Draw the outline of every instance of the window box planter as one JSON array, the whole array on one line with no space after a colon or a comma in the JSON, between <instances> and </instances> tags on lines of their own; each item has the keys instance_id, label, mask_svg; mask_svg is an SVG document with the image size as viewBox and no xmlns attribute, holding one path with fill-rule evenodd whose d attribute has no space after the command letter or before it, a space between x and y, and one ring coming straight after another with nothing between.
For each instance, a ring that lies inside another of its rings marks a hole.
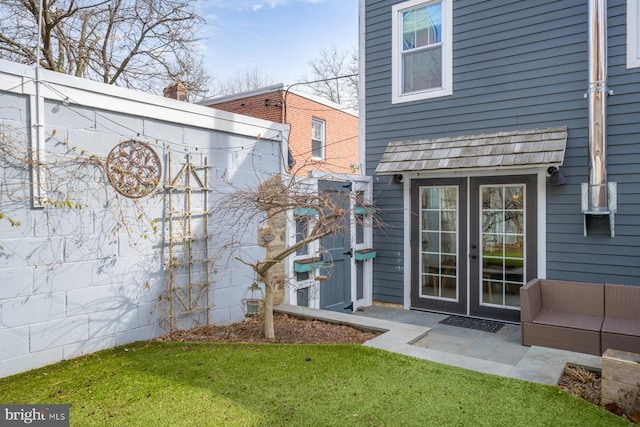
<instances>
[{"instance_id":1,"label":"window box planter","mask_svg":"<svg viewBox=\"0 0 640 427\"><path fill-rule=\"evenodd\" d=\"M311 208L305 208L299 207L301 208L295 208L294 211L294 215L297 216L310 216L314 215L317 216L319 212L315 209Z\"/></svg>"},{"instance_id":2,"label":"window box planter","mask_svg":"<svg viewBox=\"0 0 640 427\"><path fill-rule=\"evenodd\" d=\"M311 258L294 260L294 271L300 273L307 272L323 267L324 263L321 257L315 257Z\"/></svg>"},{"instance_id":3,"label":"window box planter","mask_svg":"<svg viewBox=\"0 0 640 427\"><path fill-rule=\"evenodd\" d=\"M362 261L375 258L377 254L376 250L372 248L366 248L368 249L364 249L355 251L355 257L356 261Z\"/></svg>"},{"instance_id":4,"label":"window box planter","mask_svg":"<svg viewBox=\"0 0 640 427\"><path fill-rule=\"evenodd\" d=\"M354 208L354 213L360 215L372 214L375 212L375 208L372 206L365 206L359 205Z\"/></svg>"}]
</instances>

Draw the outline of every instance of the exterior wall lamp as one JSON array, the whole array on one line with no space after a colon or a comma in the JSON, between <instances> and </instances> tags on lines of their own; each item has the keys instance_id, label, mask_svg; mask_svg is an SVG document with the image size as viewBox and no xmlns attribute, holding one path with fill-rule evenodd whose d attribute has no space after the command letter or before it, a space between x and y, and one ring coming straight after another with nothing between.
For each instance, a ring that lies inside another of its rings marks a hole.
<instances>
[{"instance_id":1,"label":"exterior wall lamp","mask_svg":"<svg viewBox=\"0 0 640 427\"><path fill-rule=\"evenodd\" d=\"M562 173L557 166L552 166L547 169L548 176L547 179L547 183L553 186L558 186L563 185L566 181L566 177Z\"/></svg>"},{"instance_id":2,"label":"exterior wall lamp","mask_svg":"<svg viewBox=\"0 0 640 427\"><path fill-rule=\"evenodd\" d=\"M398 185L402 183L403 178L402 174L393 174L389 182L389 185Z\"/></svg>"}]
</instances>

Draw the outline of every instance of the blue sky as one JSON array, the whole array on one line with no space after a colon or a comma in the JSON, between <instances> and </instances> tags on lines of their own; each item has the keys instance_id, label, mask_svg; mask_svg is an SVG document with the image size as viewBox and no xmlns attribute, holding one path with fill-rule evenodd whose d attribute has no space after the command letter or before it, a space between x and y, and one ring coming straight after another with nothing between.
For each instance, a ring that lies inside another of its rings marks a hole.
<instances>
[{"instance_id":1,"label":"blue sky","mask_svg":"<svg viewBox=\"0 0 640 427\"><path fill-rule=\"evenodd\" d=\"M205 65L210 73L221 82L257 67L275 82L289 84L299 81L302 76L310 73L309 61L317 57L322 49L335 45L341 51L358 45L358 0L201 0L199 5L207 22L205 29Z\"/></svg>"}]
</instances>

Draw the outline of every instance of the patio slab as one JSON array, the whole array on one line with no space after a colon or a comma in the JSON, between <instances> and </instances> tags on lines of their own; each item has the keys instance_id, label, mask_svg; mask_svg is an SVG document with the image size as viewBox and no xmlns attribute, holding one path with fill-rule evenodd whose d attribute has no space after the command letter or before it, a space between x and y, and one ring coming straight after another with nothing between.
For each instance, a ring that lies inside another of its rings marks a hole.
<instances>
[{"instance_id":1,"label":"patio slab","mask_svg":"<svg viewBox=\"0 0 640 427\"><path fill-rule=\"evenodd\" d=\"M520 325L506 324L498 333L493 333L439 324L447 315L426 312L405 310L389 307L373 306L354 313L342 313L290 305L279 305L274 310L296 316L346 324L356 327L379 331L383 333L363 345L367 346L475 371L551 385L557 385L567 364L577 365L600 371L602 365L601 357L535 346L525 347L520 344Z\"/></svg>"}]
</instances>

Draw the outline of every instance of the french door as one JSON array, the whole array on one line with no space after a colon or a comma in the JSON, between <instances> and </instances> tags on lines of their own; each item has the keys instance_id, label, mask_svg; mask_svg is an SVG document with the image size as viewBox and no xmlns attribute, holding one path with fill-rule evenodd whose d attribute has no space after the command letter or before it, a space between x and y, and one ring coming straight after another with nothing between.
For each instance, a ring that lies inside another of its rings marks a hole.
<instances>
[{"instance_id":1,"label":"french door","mask_svg":"<svg viewBox=\"0 0 640 427\"><path fill-rule=\"evenodd\" d=\"M537 231L536 206L536 175L518 176L411 180L411 250L412 272L411 301L412 307L451 313L513 321L519 321L519 289L528 280L536 276L537 257L536 242Z\"/></svg>"}]
</instances>

